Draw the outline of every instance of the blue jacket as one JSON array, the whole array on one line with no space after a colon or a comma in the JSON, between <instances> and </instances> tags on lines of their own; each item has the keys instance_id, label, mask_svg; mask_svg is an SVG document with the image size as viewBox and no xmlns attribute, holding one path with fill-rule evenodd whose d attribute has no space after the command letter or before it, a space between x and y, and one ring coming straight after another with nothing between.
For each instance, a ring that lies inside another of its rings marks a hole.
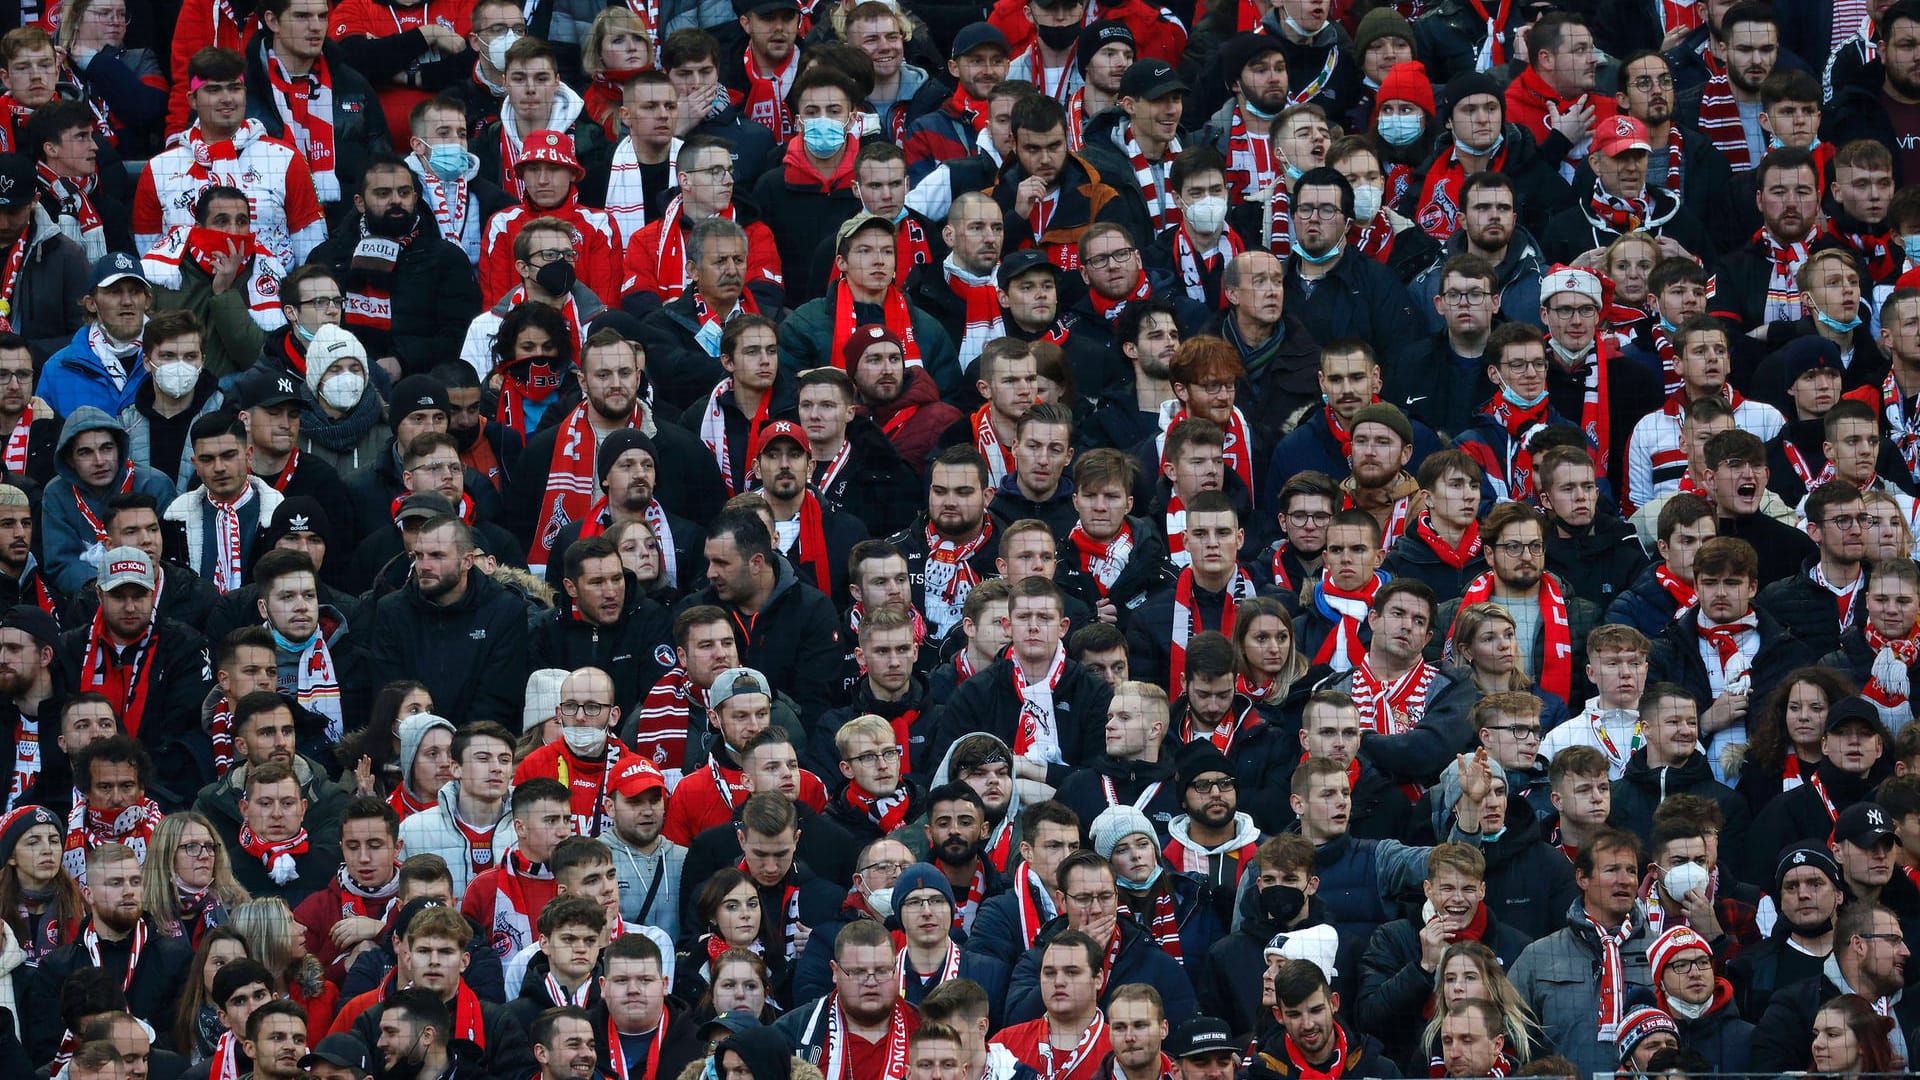
<instances>
[{"instance_id":1,"label":"blue jacket","mask_svg":"<svg viewBox=\"0 0 1920 1080\"><path fill-rule=\"evenodd\" d=\"M118 446L121 469L115 475L122 478L128 458L129 437L118 421L98 408L83 405L67 417L57 444L55 477L48 482L42 498L41 540L44 568L62 594L76 595L96 578L98 557L105 552L91 523L81 514L76 496L83 500L89 511L104 527L108 501L121 490L116 482L101 491L82 485L67 459L69 446L83 433L99 430L110 431ZM160 472L136 463L132 468L132 491L152 495L163 508L174 496L173 484Z\"/></svg>"},{"instance_id":2,"label":"blue jacket","mask_svg":"<svg viewBox=\"0 0 1920 1080\"><path fill-rule=\"evenodd\" d=\"M59 415L70 417L81 407L92 406L111 416L118 416L134 404L137 391L147 377L138 349L125 363L128 373L124 387L116 388L103 363L94 353L88 338L90 326L82 326L69 344L51 357L42 370L37 392Z\"/></svg>"}]
</instances>

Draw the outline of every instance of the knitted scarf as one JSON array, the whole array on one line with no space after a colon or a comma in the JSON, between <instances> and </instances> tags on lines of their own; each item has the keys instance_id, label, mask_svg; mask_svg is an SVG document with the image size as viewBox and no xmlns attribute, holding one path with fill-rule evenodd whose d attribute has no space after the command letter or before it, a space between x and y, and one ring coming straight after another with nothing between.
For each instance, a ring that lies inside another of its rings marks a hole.
<instances>
[{"instance_id":1,"label":"knitted scarf","mask_svg":"<svg viewBox=\"0 0 1920 1080\"><path fill-rule=\"evenodd\" d=\"M303 828L290 837L279 841L271 841L257 836L247 824L243 823L239 833L240 844L246 853L259 860L275 884L283 886L299 877L295 856L305 854L309 848L308 831Z\"/></svg>"},{"instance_id":2,"label":"knitted scarf","mask_svg":"<svg viewBox=\"0 0 1920 1080\"><path fill-rule=\"evenodd\" d=\"M1185 293L1189 299L1199 303L1207 303L1207 281L1245 250L1246 246L1235 230L1228 228L1222 232L1211 254L1202 256L1198 253L1185 227L1175 232L1174 245L1175 261ZM1223 309L1227 306L1223 289L1215 305Z\"/></svg>"},{"instance_id":3,"label":"knitted scarf","mask_svg":"<svg viewBox=\"0 0 1920 1080\"><path fill-rule=\"evenodd\" d=\"M1455 570L1461 570L1469 562L1479 555L1482 547L1478 519L1470 521L1457 546L1451 545L1432 526L1430 512L1423 512L1414 520L1414 534L1424 541L1441 561Z\"/></svg>"},{"instance_id":4,"label":"knitted scarf","mask_svg":"<svg viewBox=\"0 0 1920 1080\"><path fill-rule=\"evenodd\" d=\"M1235 104L1229 129L1227 182L1230 202L1238 204L1252 200L1271 185L1278 171L1272 146L1264 124L1258 132L1249 128L1244 113L1244 106Z\"/></svg>"},{"instance_id":5,"label":"knitted scarf","mask_svg":"<svg viewBox=\"0 0 1920 1080\"><path fill-rule=\"evenodd\" d=\"M1330 665L1336 673L1348 670L1366 653L1360 638L1360 631L1379 587L1389 580L1389 574L1379 570L1357 590L1349 591L1334 585L1324 569L1311 587L1307 602L1319 615L1334 624L1316 652L1313 663Z\"/></svg>"},{"instance_id":6,"label":"knitted scarf","mask_svg":"<svg viewBox=\"0 0 1920 1080\"><path fill-rule=\"evenodd\" d=\"M1566 601L1557 580L1552 575L1542 574L1539 579L1537 596L1543 636L1541 668L1537 682L1540 687L1566 700L1570 699L1573 655L1570 621ZM1464 610L1472 604L1491 601L1494 595L1495 574L1488 570L1468 584L1456 610ZM1453 630L1450 626L1448 633L1448 651L1452 649Z\"/></svg>"},{"instance_id":7,"label":"knitted scarf","mask_svg":"<svg viewBox=\"0 0 1920 1080\"><path fill-rule=\"evenodd\" d=\"M1094 579L1100 595L1105 597L1129 560L1135 545L1131 525L1123 521L1120 531L1106 541L1094 540L1077 521L1069 534L1068 540L1077 554L1080 569Z\"/></svg>"},{"instance_id":8,"label":"knitted scarf","mask_svg":"<svg viewBox=\"0 0 1920 1080\"><path fill-rule=\"evenodd\" d=\"M631 744L638 755L665 769L684 759L691 710L698 709L698 716L705 720L707 691L693 683L684 668L676 665L658 680L642 701L639 726Z\"/></svg>"},{"instance_id":9,"label":"knitted scarf","mask_svg":"<svg viewBox=\"0 0 1920 1080\"><path fill-rule=\"evenodd\" d=\"M738 493L731 455L724 409L720 398L734 389L734 380L730 376L721 380L710 394L698 431L701 440L715 458L729 497ZM773 388L769 388L762 396L758 407L748 423L748 437L745 457L750 462L756 456L761 429L767 423Z\"/></svg>"},{"instance_id":10,"label":"knitted scarf","mask_svg":"<svg viewBox=\"0 0 1920 1080\"><path fill-rule=\"evenodd\" d=\"M342 918L352 915L385 921L394 909L398 893L399 877L398 872L391 874L383 885L370 889L360 886L343 863L336 872L335 881L343 895L341 914Z\"/></svg>"},{"instance_id":11,"label":"knitted scarf","mask_svg":"<svg viewBox=\"0 0 1920 1080\"><path fill-rule=\"evenodd\" d=\"M1180 572L1175 589L1170 650L1170 696L1178 698L1184 691L1185 657L1187 644L1191 636L1201 630L1201 615L1195 600L1194 569L1189 566ZM1237 602L1254 597L1256 590L1253 580L1236 564L1224 593L1218 632L1231 638Z\"/></svg>"},{"instance_id":12,"label":"knitted scarf","mask_svg":"<svg viewBox=\"0 0 1920 1080\"><path fill-rule=\"evenodd\" d=\"M1550 399L1546 394L1532 407L1523 409L1510 403L1503 394L1496 394L1481 411L1498 423L1508 436L1504 477L1507 487L1507 498L1518 501L1531 501L1534 496L1533 464L1528 442L1550 423Z\"/></svg>"},{"instance_id":13,"label":"knitted scarf","mask_svg":"<svg viewBox=\"0 0 1920 1080\"><path fill-rule=\"evenodd\" d=\"M878 829L881 835L889 835L905 821L912 802L912 788L902 781L891 794L883 796L873 796L858 784L848 784L845 790L845 797L850 807L862 814Z\"/></svg>"},{"instance_id":14,"label":"knitted scarf","mask_svg":"<svg viewBox=\"0 0 1920 1080\"><path fill-rule=\"evenodd\" d=\"M1752 237L1755 244L1764 245L1771 270L1766 292L1763 322L1794 322L1805 314L1802 294L1797 281L1798 270L1808 257L1811 237L1802 241L1783 244L1764 227Z\"/></svg>"},{"instance_id":15,"label":"knitted scarf","mask_svg":"<svg viewBox=\"0 0 1920 1080\"><path fill-rule=\"evenodd\" d=\"M87 853L105 843L126 844L143 860L150 837L165 813L151 796L144 796L141 800L111 815L89 807L84 797L75 799L69 812L63 864L78 883L85 884L85 861Z\"/></svg>"},{"instance_id":16,"label":"knitted scarf","mask_svg":"<svg viewBox=\"0 0 1920 1080\"><path fill-rule=\"evenodd\" d=\"M1467 176L1457 143L1428 171L1415 207L1415 222L1438 242L1445 243L1459 227L1460 208L1459 197ZM1503 171L1506 157L1504 144L1500 146L1485 165L1489 171Z\"/></svg>"},{"instance_id":17,"label":"knitted scarf","mask_svg":"<svg viewBox=\"0 0 1920 1080\"><path fill-rule=\"evenodd\" d=\"M325 629L320 627L302 646L295 662L295 699L301 706L326 719L327 737L331 740L339 739L343 730L340 682L337 666L327 643Z\"/></svg>"},{"instance_id":18,"label":"knitted scarf","mask_svg":"<svg viewBox=\"0 0 1920 1080\"><path fill-rule=\"evenodd\" d=\"M881 304L884 325L900 339L906 367L922 366L921 352L915 336L910 309L902 292L897 285L889 285ZM852 290L844 281L828 287L832 295L830 306L834 314L830 354L836 367L845 370L845 346L860 322L855 313L855 302Z\"/></svg>"},{"instance_id":19,"label":"knitted scarf","mask_svg":"<svg viewBox=\"0 0 1920 1080\"><path fill-rule=\"evenodd\" d=\"M97 250L104 255L106 243L103 222L90 197L98 183L98 175L74 178L61 176L42 161L36 168L41 189L53 200L59 218L70 218L74 220L83 249L90 254ZM16 243L25 243L27 237L23 236ZM4 295L12 296L9 288Z\"/></svg>"},{"instance_id":20,"label":"knitted scarf","mask_svg":"<svg viewBox=\"0 0 1920 1080\"><path fill-rule=\"evenodd\" d=\"M677 194L668 204L660 221L655 251L655 284L663 303L672 303L683 294L690 281L685 254L685 234L696 224L685 219L683 198ZM734 205L730 204L715 217L736 221Z\"/></svg>"},{"instance_id":21,"label":"knitted scarf","mask_svg":"<svg viewBox=\"0 0 1920 1080\"><path fill-rule=\"evenodd\" d=\"M1831 213L1827 217L1825 228L1826 234L1839 240L1861 256L1867 264L1868 276L1874 282L1890 281L1899 275L1905 252L1886 227L1876 233L1863 228L1849 229L1849 225L1864 225L1848 217L1844 223L1839 214Z\"/></svg>"},{"instance_id":22,"label":"knitted scarf","mask_svg":"<svg viewBox=\"0 0 1920 1080\"><path fill-rule=\"evenodd\" d=\"M1351 670L1351 693L1360 715L1361 730L1386 735L1403 734L1419 723L1424 714L1427 693L1438 670L1435 666L1421 661L1391 684L1384 683L1374 676L1364 657Z\"/></svg>"},{"instance_id":23,"label":"knitted scarf","mask_svg":"<svg viewBox=\"0 0 1920 1080\"><path fill-rule=\"evenodd\" d=\"M1709 77L1702 89L1696 126L1700 131L1726 159L1733 172L1737 174L1753 170L1759 162L1752 155L1746 131L1733 95L1729 76L1722 71Z\"/></svg>"},{"instance_id":24,"label":"knitted scarf","mask_svg":"<svg viewBox=\"0 0 1920 1080\"><path fill-rule=\"evenodd\" d=\"M970 561L993 535L993 520L989 517L983 517L978 535L964 541L951 540L939 534L930 523L923 528L928 553L923 575L923 604L936 626L950 627L959 621L961 607L973 587L981 579Z\"/></svg>"},{"instance_id":25,"label":"knitted scarf","mask_svg":"<svg viewBox=\"0 0 1920 1080\"><path fill-rule=\"evenodd\" d=\"M1882 412L1887 422L1886 437L1894 444L1910 472L1920 472L1920 409L1910 411L1907 407L1907 396L1903 394L1893 372L1891 370L1883 381L1881 389Z\"/></svg>"},{"instance_id":26,"label":"knitted scarf","mask_svg":"<svg viewBox=\"0 0 1920 1080\"><path fill-rule=\"evenodd\" d=\"M1151 219L1152 230L1156 234L1181 222L1181 212L1175 201L1170 181L1163 184L1161 177L1182 150L1178 136L1166 147L1160 163L1149 162L1140 146L1130 121L1123 121L1114 131L1114 141L1126 155Z\"/></svg>"},{"instance_id":27,"label":"knitted scarf","mask_svg":"<svg viewBox=\"0 0 1920 1080\"><path fill-rule=\"evenodd\" d=\"M1627 198L1616 196L1605 190L1603 186L1596 184L1588 208L1588 216L1608 231L1617 235L1633 231L1640 228L1647 220L1651 212L1651 198L1644 188L1637 197Z\"/></svg>"},{"instance_id":28,"label":"knitted scarf","mask_svg":"<svg viewBox=\"0 0 1920 1080\"><path fill-rule=\"evenodd\" d=\"M123 647L113 641L106 629L104 608L95 612L83 659L80 684L82 689L104 694L120 716L127 733L137 737L148 704L157 642L155 625L150 621L133 644Z\"/></svg>"},{"instance_id":29,"label":"knitted scarf","mask_svg":"<svg viewBox=\"0 0 1920 1080\"><path fill-rule=\"evenodd\" d=\"M1589 452L1595 457L1597 471L1604 476L1608 468L1611 442L1610 378L1611 344L1597 338L1592 347L1592 362L1586 365L1582 380L1583 394L1580 427L1593 445ZM1549 350L1555 348L1549 337Z\"/></svg>"},{"instance_id":30,"label":"knitted scarf","mask_svg":"<svg viewBox=\"0 0 1920 1080\"><path fill-rule=\"evenodd\" d=\"M941 266L946 287L963 301L964 320L961 340L959 344L959 362L965 366L977 357L987 341L1004 336L1004 319L993 274L974 275L960 268L950 256Z\"/></svg>"},{"instance_id":31,"label":"knitted scarf","mask_svg":"<svg viewBox=\"0 0 1920 1080\"><path fill-rule=\"evenodd\" d=\"M1635 935L1631 911L1617 930L1602 927L1584 909L1571 927L1576 937L1596 952L1599 971L1598 1004L1598 1040L1609 1044L1615 1041L1620 1022L1627 1010L1626 996L1628 989L1621 948Z\"/></svg>"},{"instance_id":32,"label":"knitted scarf","mask_svg":"<svg viewBox=\"0 0 1920 1080\"><path fill-rule=\"evenodd\" d=\"M990 488L997 488L1003 478L1013 472L1016 466L1011 447L1002 442L991 421L992 403L988 402L976 409L969 421L975 447L986 460L989 470Z\"/></svg>"},{"instance_id":33,"label":"knitted scarf","mask_svg":"<svg viewBox=\"0 0 1920 1080\"><path fill-rule=\"evenodd\" d=\"M1658 583L1676 605L1676 618L1691 608L1697 601L1696 589L1693 585L1680 579L1672 573L1664 561L1655 568L1655 575Z\"/></svg>"},{"instance_id":34,"label":"knitted scarf","mask_svg":"<svg viewBox=\"0 0 1920 1080\"><path fill-rule=\"evenodd\" d=\"M743 55L743 66L749 85L745 97L738 101L747 119L760 124L774 134L777 142L784 143L794 135L796 125L786 100L798 68L799 50L795 49L778 69L771 73L762 73L749 47Z\"/></svg>"}]
</instances>

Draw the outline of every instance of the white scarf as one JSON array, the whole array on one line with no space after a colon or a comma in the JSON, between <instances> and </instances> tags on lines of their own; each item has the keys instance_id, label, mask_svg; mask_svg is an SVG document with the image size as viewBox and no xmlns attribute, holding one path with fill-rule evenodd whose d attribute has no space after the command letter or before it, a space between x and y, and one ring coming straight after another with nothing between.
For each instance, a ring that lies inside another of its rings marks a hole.
<instances>
[{"instance_id":1,"label":"white scarf","mask_svg":"<svg viewBox=\"0 0 1920 1080\"><path fill-rule=\"evenodd\" d=\"M620 237L631 239L647 225L642 166L639 162L632 138L628 136L619 143L613 155L604 209L618 224ZM676 166L683 140L676 137L670 143L667 164L670 171Z\"/></svg>"}]
</instances>

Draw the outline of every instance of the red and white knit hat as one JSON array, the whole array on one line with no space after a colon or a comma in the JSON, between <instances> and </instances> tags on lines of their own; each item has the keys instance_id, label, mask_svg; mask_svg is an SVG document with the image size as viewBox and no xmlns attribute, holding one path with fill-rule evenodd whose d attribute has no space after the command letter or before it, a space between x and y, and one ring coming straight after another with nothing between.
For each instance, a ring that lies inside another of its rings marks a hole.
<instances>
[{"instance_id":1,"label":"red and white knit hat","mask_svg":"<svg viewBox=\"0 0 1920 1080\"><path fill-rule=\"evenodd\" d=\"M1705 953L1711 962L1712 956L1711 947L1705 938L1688 926L1675 926L1664 933L1652 943L1647 953L1654 986L1659 988L1665 967L1683 951L1690 949L1697 949Z\"/></svg>"}]
</instances>

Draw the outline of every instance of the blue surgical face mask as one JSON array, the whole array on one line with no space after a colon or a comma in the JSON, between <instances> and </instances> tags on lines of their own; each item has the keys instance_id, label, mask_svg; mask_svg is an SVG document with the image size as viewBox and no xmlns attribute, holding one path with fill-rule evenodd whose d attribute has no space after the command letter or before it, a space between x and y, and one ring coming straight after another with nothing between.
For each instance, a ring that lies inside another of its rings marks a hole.
<instances>
[{"instance_id":1,"label":"blue surgical face mask","mask_svg":"<svg viewBox=\"0 0 1920 1080\"><path fill-rule=\"evenodd\" d=\"M1424 129L1425 117L1418 113L1387 115L1380 117L1377 126L1378 132L1385 141L1392 145L1401 146L1410 144L1419 138Z\"/></svg>"},{"instance_id":2,"label":"blue surgical face mask","mask_svg":"<svg viewBox=\"0 0 1920 1080\"><path fill-rule=\"evenodd\" d=\"M1844 322L1833 318L1822 312L1815 310L1815 317L1819 324L1835 332L1842 333L1851 332L1862 325L1862 319L1856 316Z\"/></svg>"},{"instance_id":3,"label":"blue surgical face mask","mask_svg":"<svg viewBox=\"0 0 1920 1080\"><path fill-rule=\"evenodd\" d=\"M1344 243L1338 243L1326 252L1317 257L1296 244L1294 250L1304 261L1316 265L1322 265L1337 259L1342 253L1344 249Z\"/></svg>"},{"instance_id":4,"label":"blue surgical face mask","mask_svg":"<svg viewBox=\"0 0 1920 1080\"><path fill-rule=\"evenodd\" d=\"M314 332L307 330L297 323L293 323L290 327L291 331L304 343L309 343L313 340Z\"/></svg>"},{"instance_id":5,"label":"blue surgical face mask","mask_svg":"<svg viewBox=\"0 0 1920 1080\"><path fill-rule=\"evenodd\" d=\"M1142 882L1122 881L1128 889L1135 891L1145 891L1151 889L1159 879L1164 870L1162 866L1156 865L1150 875Z\"/></svg>"},{"instance_id":6,"label":"blue surgical face mask","mask_svg":"<svg viewBox=\"0 0 1920 1080\"><path fill-rule=\"evenodd\" d=\"M428 167L436 176L443 180L451 180L464 175L469 165L470 156L465 148L456 144L442 144L431 147L428 159Z\"/></svg>"},{"instance_id":7,"label":"blue surgical face mask","mask_svg":"<svg viewBox=\"0 0 1920 1080\"><path fill-rule=\"evenodd\" d=\"M1290 185L1296 183L1303 174L1302 170L1289 163L1284 165L1284 171L1287 180Z\"/></svg>"},{"instance_id":8,"label":"blue surgical face mask","mask_svg":"<svg viewBox=\"0 0 1920 1080\"><path fill-rule=\"evenodd\" d=\"M1902 236L1902 246L1907 259L1914 262L1920 262L1920 233Z\"/></svg>"},{"instance_id":9,"label":"blue surgical face mask","mask_svg":"<svg viewBox=\"0 0 1920 1080\"><path fill-rule=\"evenodd\" d=\"M1509 387L1503 385L1501 391L1503 398L1509 403L1519 408L1530 409L1536 406L1546 399L1548 395L1544 390L1532 399L1521 398Z\"/></svg>"},{"instance_id":10,"label":"blue surgical face mask","mask_svg":"<svg viewBox=\"0 0 1920 1080\"><path fill-rule=\"evenodd\" d=\"M1677 326L1662 315L1658 321L1659 328L1669 334L1677 333Z\"/></svg>"},{"instance_id":11,"label":"blue surgical face mask","mask_svg":"<svg viewBox=\"0 0 1920 1080\"><path fill-rule=\"evenodd\" d=\"M1478 156L1490 158L1497 154L1504 145L1504 130L1496 138L1492 145L1484 151L1473 151L1462 144L1461 148Z\"/></svg>"},{"instance_id":12,"label":"blue surgical face mask","mask_svg":"<svg viewBox=\"0 0 1920 1080\"><path fill-rule=\"evenodd\" d=\"M904 220L908 213L908 209L903 205L893 216L891 220L893 224L898 224Z\"/></svg>"},{"instance_id":13,"label":"blue surgical face mask","mask_svg":"<svg viewBox=\"0 0 1920 1080\"><path fill-rule=\"evenodd\" d=\"M802 120L801 127L804 144L808 153L817 158L830 157L844 148L847 141L847 129L843 121L825 117L813 117Z\"/></svg>"},{"instance_id":14,"label":"blue surgical face mask","mask_svg":"<svg viewBox=\"0 0 1920 1080\"><path fill-rule=\"evenodd\" d=\"M312 640L312 634L305 640L296 642L286 637L269 624L268 628L277 648L289 652L298 653L303 651Z\"/></svg>"},{"instance_id":15,"label":"blue surgical face mask","mask_svg":"<svg viewBox=\"0 0 1920 1080\"><path fill-rule=\"evenodd\" d=\"M1490 843L1498 841L1504 834L1507 831L1505 827L1495 832L1488 832L1482 833L1481 838L1482 844Z\"/></svg>"}]
</instances>

